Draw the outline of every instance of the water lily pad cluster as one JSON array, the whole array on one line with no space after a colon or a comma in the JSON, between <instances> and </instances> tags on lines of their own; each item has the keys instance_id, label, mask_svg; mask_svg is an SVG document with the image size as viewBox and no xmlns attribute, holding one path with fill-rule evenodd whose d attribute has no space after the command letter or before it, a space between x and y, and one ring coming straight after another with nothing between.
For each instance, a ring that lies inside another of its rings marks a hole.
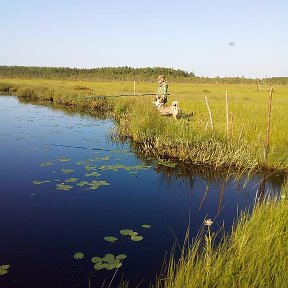
<instances>
[{"instance_id":1,"label":"water lily pad cluster","mask_svg":"<svg viewBox=\"0 0 288 288\"><path fill-rule=\"evenodd\" d=\"M1 265L0 268L0 276L3 275L4 275L8 273L8 268L9 270L10 265L6 265L8 264L4 265Z\"/></svg>"},{"instance_id":2,"label":"water lily pad cluster","mask_svg":"<svg viewBox=\"0 0 288 288\"><path fill-rule=\"evenodd\" d=\"M115 164L96 166L94 162L101 162L111 160L111 156L105 156L101 157L97 157L83 161L75 162L79 166L84 166L85 171L82 176L89 177L101 177L101 171L116 171L123 170L133 174L135 174L140 170L146 170L152 167L151 166L141 165L130 166L119 163ZM83 187L90 190L97 190L100 186L104 186L111 185L105 180L95 180L91 181L81 180L75 177L69 177L71 178L63 179L59 180L59 179L53 180L56 182L61 182L56 184L56 190L62 190L67 191L73 189L74 186L70 183L75 183L76 186ZM68 162L72 159L64 156L56 157L56 161L63 162ZM46 162L40 163L39 167L45 167L54 166L54 164L51 160ZM62 168L61 171L62 173L67 174L73 173L76 171L74 169L66 168ZM38 185L51 182L50 180L35 180L31 183ZM134 241L139 241L139 237L133 237ZM138 235L129 235L132 236L140 236ZM56 171L52 171L52 173L56 173ZM120 160L118 157L116 161Z\"/></svg>"},{"instance_id":3,"label":"water lily pad cluster","mask_svg":"<svg viewBox=\"0 0 288 288\"><path fill-rule=\"evenodd\" d=\"M107 254L102 258L98 257L94 257L90 260L96 265L94 265L94 269L97 270L108 269L106 270L119 269L122 265L122 261L128 257L124 254L121 254L116 256L112 254Z\"/></svg>"},{"instance_id":4,"label":"water lily pad cluster","mask_svg":"<svg viewBox=\"0 0 288 288\"><path fill-rule=\"evenodd\" d=\"M130 166L122 164L115 164L113 165L103 165L99 167L99 170L107 170L116 171L116 172L122 169L123 170L130 172L133 171L135 172L139 170L146 170L150 168L151 168L151 166L139 165L134 166Z\"/></svg>"},{"instance_id":5,"label":"water lily pad cluster","mask_svg":"<svg viewBox=\"0 0 288 288\"><path fill-rule=\"evenodd\" d=\"M139 233L138 232L131 229L121 229L120 232L121 235L128 238L130 240L136 242L143 240L143 236L139 235ZM117 239L119 238L112 236L107 236L103 238L105 239L104 240L108 242L113 243L119 240ZM145 224L144 224L140 226L143 227L141 228L147 229L151 228L151 225Z\"/></svg>"},{"instance_id":6,"label":"water lily pad cluster","mask_svg":"<svg viewBox=\"0 0 288 288\"><path fill-rule=\"evenodd\" d=\"M81 187L88 186L89 186L90 191L91 190L95 190L101 186L110 185L107 181L103 180L98 180L100 181L94 180L89 182L87 181L82 181L76 184L76 185Z\"/></svg>"},{"instance_id":7,"label":"water lily pad cluster","mask_svg":"<svg viewBox=\"0 0 288 288\"><path fill-rule=\"evenodd\" d=\"M113 254L107 254L103 257L96 257L96 256L91 258L91 262L94 263L94 269L97 270L108 269L106 270L119 269L122 265L122 261L128 257L124 254L120 254L116 256ZM82 260L84 257L85 256L83 252L76 252L74 255L74 259L77 260ZM5 267L4 266L8 266L7 270L9 267L9 265L3 265L3 270L3 272ZM1 271L0 269L0 273L1 273ZM1 268L2 266L0 268L1 270Z\"/></svg>"},{"instance_id":8,"label":"water lily pad cluster","mask_svg":"<svg viewBox=\"0 0 288 288\"><path fill-rule=\"evenodd\" d=\"M137 242L143 240L143 236L139 235L138 232L128 229L122 229L121 231L120 229L120 234L124 236L129 236L131 240Z\"/></svg>"}]
</instances>

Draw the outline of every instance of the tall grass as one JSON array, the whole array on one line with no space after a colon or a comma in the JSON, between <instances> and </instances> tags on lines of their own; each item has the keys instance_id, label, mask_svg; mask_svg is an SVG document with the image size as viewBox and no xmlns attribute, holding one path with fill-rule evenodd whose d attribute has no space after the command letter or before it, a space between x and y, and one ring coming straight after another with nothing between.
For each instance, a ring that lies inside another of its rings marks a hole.
<instances>
[{"instance_id":1,"label":"tall grass","mask_svg":"<svg viewBox=\"0 0 288 288\"><path fill-rule=\"evenodd\" d=\"M202 232L182 256L180 260L176 262L172 256L165 272L157 281L153 288L181 288L186 287L193 288L230 287L228 288L239 287L286 287L288 282L288 275L286 271L288 263L287 250L288 233L287 229L288 225L288 205L287 198L288 184L287 180L282 189L282 200L272 199L267 199L261 204L256 205L252 214L243 213L234 227L230 236L225 238L219 246L215 247L214 244L215 235L212 231L214 226L203 226Z\"/></svg>"},{"instance_id":2,"label":"tall grass","mask_svg":"<svg viewBox=\"0 0 288 288\"><path fill-rule=\"evenodd\" d=\"M169 86L170 95L168 100L168 104L177 99L183 112L178 122L171 118L159 115L152 103L153 96L117 97L108 97L103 99L89 98L93 96L125 94L133 93L134 83L122 82L105 82L73 81L36 79L2 79L0 83L0 91L7 92L31 99L49 100L57 103L110 112L116 120L119 137L128 137L141 144L140 148L143 153L154 155L158 157L173 157L199 165L210 165L218 169L229 167L238 170L277 169L288 170L288 113L288 88L284 86L275 86L273 91L269 152L267 163L264 156L265 146L267 107L269 92L269 87L262 87L263 92L257 92L256 85L201 84L173 83ZM154 92L158 86L154 83L136 83L136 93L145 93ZM229 111L233 116L233 124L230 120L230 130L227 134L225 92L229 94ZM213 131L209 128L209 115L204 97L207 97L213 120Z\"/></svg>"}]
</instances>

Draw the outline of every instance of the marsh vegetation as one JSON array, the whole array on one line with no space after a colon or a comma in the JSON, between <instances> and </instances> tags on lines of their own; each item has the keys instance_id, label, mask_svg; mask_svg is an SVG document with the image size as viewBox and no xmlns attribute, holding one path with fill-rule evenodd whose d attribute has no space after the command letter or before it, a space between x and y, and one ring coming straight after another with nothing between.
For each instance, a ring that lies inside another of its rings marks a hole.
<instances>
[{"instance_id":1,"label":"marsh vegetation","mask_svg":"<svg viewBox=\"0 0 288 288\"><path fill-rule=\"evenodd\" d=\"M169 260L166 268L156 282L156 287L221 287L231 286L267 287L267 283L278 288L288 280L280 273L287 263L282 248L287 239L285 230L287 186L287 180L282 187L282 201L268 198L255 208L251 216L250 210L239 218L229 236L225 236L224 230L219 231L221 217L225 218L226 228L230 226L237 216L230 211L226 216L222 210L225 199L224 190L237 178L238 186L247 187L246 181L241 176L256 177L256 184L262 183L262 177L256 173L264 171L265 182L271 175L281 173L281 182L287 177L288 161L288 113L287 86L277 84L273 86L269 139L269 153L265 155L267 132L267 112L270 84L262 85L261 91L257 91L255 83L242 84L196 83L170 83L168 104L175 100L179 101L183 113L178 121L168 117L161 117L151 102L153 96L112 97L123 94L133 94L134 82L103 82L37 79L0 79L0 92L17 96L21 103L35 102L53 107L56 111L62 107L84 111L89 115L100 113L101 117L115 121L117 127L110 135L114 142L120 145L129 145L143 163L119 163L118 156L107 155L105 148L87 148L102 155L87 159L75 159L75 154L39 159L38 168L47 171L61 175L61 179L53 179L42 177L30 179L36 196L40 188L49 187L50 191L65 193L68 198L76 193L104 191L111 188L111 182L101 176L111 173L126 174L137 177L153 167L169 183L182 178L191 180L189 185L193 186L199 175L204 176L205 184L200 189L203 193L196 202L200 212L205 202L212 181L216 182L219 192L219 198L213 213L219 222L216 230L215 223L208 227L204 225L196 238L194 230L183 242L176 240L178 244L184 243L182 252ZM111 253L103 245L136 245L147 241L150 246L158 235L153 235L153 241L146 236L157 224L142 217L140 222L135 219L132 226L117 222L117 228L106 229L98 241L104 253L88 253L77 250L83 248L79 245L69 250L70 256L81 266L85 267L93 265L95 270L116 270L130 261L130 254L126 257L126 251L116 250ZM78 146L76 137L64 143L51 143L50 147L60 152L69 149L85 151L85 142ZM111 219L111 214L125 207L132 219L138 209L123 201L122 206L107 204L107 219ZM136 94L142 94L155 91L155 83L136 82ZM0 267L3 275L11 270L8 262ZM253 196L249 196L249 203L254 203L256 193L254 189ZM203 212L196 222L202 224L205 217ZM136 194L142 199L143 186ZM55 123L56 130L52 134L57 136L59 132ZM190 171L194 171L193 179L189 178ZM273 195L275 187L268 189ZM89 206L89 196L84 202ZM235 191L237 185L231 184ZM190 243L191 235L195 240ZM211 114L207 110L207 101ZM220 174L222 181L217 180ZM100 218L101 212L96 209Z\"/></svg>"},{"instance_id":2,"label":"marsh vegetation","mask_svg":"<svg viewBox=\"0 0 288 288\"><path fill-rule=\"evenodd\" d=\"M138 143L141 151L148 155L174 158L197 165L205 165L212 166L216 169L230 169L237 173L248 170L253 172L264 169L277 170L287 170L288 162L288 157L287 153L288 141L287 135L288 127L287 111L288 107L287 92L287 86L274 86L273 93L271 117L270 121L269 154L265 157L265 143L267 136L267 109L270 85L262 87L262 92L257 91L255 84L245 85L228 84L224 85L214 84L203 84L171 83L169 101L178 100L182 111L179 121L166 117L160 117L155 108L151 104L152 96L116 97L111 96L133 93L133 82L104 82L45 80L33 80L7 79L0 82L0 90L9 92L31 100L49 101L58 104L77 107L91 111L95 110L105 112L115 119L117 123L117 137L122 138L129 138ZM137 83L136 89L138 94L152 92L156 89L154 83ZM209 115L206 101L208 101L210 113Z\"/></svg>"}]
</instances>

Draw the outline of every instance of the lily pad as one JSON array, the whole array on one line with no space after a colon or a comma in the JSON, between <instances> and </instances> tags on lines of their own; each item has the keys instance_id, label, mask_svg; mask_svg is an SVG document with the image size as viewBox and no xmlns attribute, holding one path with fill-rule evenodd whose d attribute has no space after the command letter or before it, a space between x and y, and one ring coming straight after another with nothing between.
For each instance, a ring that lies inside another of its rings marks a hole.
<instances>
[{"instance_id":1,"label":"lily pad","mask_svg":"<svg viewBox=\"0 0 288 288\"><path fill-rule=\"evenodd\" d=\"M91 181L89 185L91 186L90 189L91 190L95 190L99 187L105 185L110 185L107 181L103 180L98 181L94 180L95 181Z\"/></svg>"},{"instance_id":2,"label":"lily pad","mask_svg":"<svg viewBox=\"0 0 288 288\"><path fill-rule=\"evenodd\" d=\"M51 162L43 162L45 163L40 163L39 166L42 167L52 166L55 165Z\"/></svg>"},{"instance_id":3,"label":"lily pad","mask_svg":"<svg viewBox=\"0 0 288 288\"><path fill-rule=\"evenodd\" d=\"M97 263L94 265L94 269L97 270L101 270L107 267L107 264L105 263L101 263L103 262L99 263L101 262Z\"/></svg>"},{"instance_id":4,"label":"lily pad","mask_svg":"<svg viewBox=\"0 0 288 288\"><path fill-rule=\"evenodd\" d=\"M50 181L48 180L36 180L32 181L33 184L38 185L46 183L50 183Z\"/></svg>"},{"instance_id":5,"label":"lily pad","mask_svg":"<svg viewBox=\"0 0 288 288\"><path fill-rule=\"evenodd\" d=\"M145 224L143 224L142 227L146 229L152 228L151 227L151 225Z\"/></svg>"},{"instance_id":6,"label":"lily pad","mask_svg":"<svg viewBox=\"0 0 288 288\"><path fill-rule=\"evenodd\" d=\"M89 182L87 181L82 181L78 183L75 185L82 187L86 186L84 185L89 185Z\"/></svg>"},{"instance_id":7,"label":"lily pad","mask_svg":"<svg viewBox=\"0 0 288 288\"><path fill-rule=\"evenodd\" d=\"M114 260L115 259L115 255L111 254L106 254L102 259L105 261L109 262L110 261Z\"/></svg>"},{"instance_id":8,"label":"lily pad","mask_svg":"<svg viewBox=\"0 0 288 288\"><path fill-rule=\"evenodd\" d=\"M74 170L70 169L62 169L63 173L67 174L70 173L74 172Z\"/></svg>"},{"instance_id":9,"label":"lily pad","mask_svg":"<svg viewBox=\"0 0 288 288\"><path fill-rule=\"evenodd\" d=\"M94 172L88 173L85 174L86 177L97 177L101 176L101 174L95 171Z\"/></svg>"},{"instance_id":10,"label":"lily pad","mask_svg":"<svg viewBox=\"0 0 288 288\"><path fill-rule=\"evenodd\" d=\"M102 263L102 258L98 257L94 257L91 259L92 263L96 263L94 264L98 263Z\"/></svg>"},{"instance_id":11,"label":"lily pad","mask_svg":"<svg viewBox=\"0 0 288 288\"><path fill-rule=\"evenodd\" d=\"M131 236L131 240L137 242L142 240L144 238L141 236L137 235L135 236Z\"/></svg>"},{"instance_id":12,"label":"lily pad","mask_svg":"<svg viewBox=\"0 0 288 288\"><path fill-rule=\"evenodd\" d=\"M0 275L4 275L8 273L8 268L9 270L10 265L6 264L7 265L1 265L0 268Z\"/></svg>"},{"instance_id":13,"label":"lily pad","mask_svg":"<svg viewBox=\"0 0 288 288\"><path fill-rule=\"evenodd\" d=\"M124 236L132 235L130 234L133 233L133 230L127 229L122 229L121 231L120 229L120 234Z\"/></svg>"},{"instance_id":14,"label":"lily pad","mask_svg":"<svg viewBox=\"0 0 288 288\"><path fill-rule=\"evenodd\" d=\"M80 179L76 178L69 178L64 181L67 183L73 183L78 181Z\"/></svg>"},{"instance_id":15,"label":"lily pad","mask_svg":"<svg viewBox=\"0 0 288 288\"><path fill-rule=\"evenodd\" d=\"M78 252L74 254L74 259L80 260L84 258L84 254L82 252Z\"/></svg>"},{"instance_id":16,"label":"lily pad","mask_svg":"<svg viewBox=\"0 0 288 288\"><path fill-rule=\"evenodd\" d=\"M116 237L111 236L108 236L104 237L104 239L105 241L113 243L118 240Z\"/></svg>"},{"instance_id":17,"label":"lily pad","mask_svg":"<svg viewBox=\"0 0 288 288\"><path fill-rule=\"evenodd\" d=\"M66 185L62 183L61 184L57 184L56 187L57 190L63 190L67 191L73 188L74 187L70 185Z\"/></svg>"},{"instance_id":18,"label":"lily pad","mask_svg":"<svg viewBox=\"0 0 288 288\"><path fill-rule=\"evenodd\" d=\"M121 254L116 256L112 254L107 254L102 258L98 257L94 257L90 260L94 263L95 263L94 268L95 270L108 269L106 270L119 269L122 265L121 259L122 261L128 257L124 254Z\"/></svg>"},{"instance_id":19,"label":"lily pad","mask_svg":"<svg viewBox=\"0 0 288 288\"><path fill-rule=\"evenodd\" d=\"M157 163L160 165L167 167L172 168L176 167L177 163L175 162L171 162L167 160L161 160Z\"/></svg>"},{"instance_id":20,"label":"lily pad","mask_svg":"<svg viewBox=\"0 0 288 288\"><path fill-rule=\"evenodd\" d=\"M116 256L116 259L121 260L123 260L127 258L127 255L123 254L119 254L121 255Z\"/></svg>"},{"instance_id":21,"label":"lily pad","mask_svg":"<svg viewBox=\"0 0 288 288\"><path fill-rule=\"evenodd\" d=\"M57 157L58 158L55 158L61 162L67 162L71 161L71 159L66 157Z\"/></svg>"}]
</instances>

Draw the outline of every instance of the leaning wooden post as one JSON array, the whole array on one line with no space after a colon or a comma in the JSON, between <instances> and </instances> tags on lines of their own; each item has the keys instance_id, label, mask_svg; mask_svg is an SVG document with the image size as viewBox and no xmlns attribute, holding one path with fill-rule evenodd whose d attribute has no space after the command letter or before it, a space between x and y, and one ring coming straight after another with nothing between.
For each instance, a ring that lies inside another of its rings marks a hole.
<instances>
[{"instance_id":1,"label":"leaning wooden post","mask_svg":"<svg viewBox=\"0 0 288 288\"><path fill-rule=\"evenodd\" d=\"M213 121L211 112L208 101L207 97L205 95L205 99L209 114L210 120L211 129L213 132Z\"/></svg>"},{"instance_id":2,"label":"leaning wooden post","mask_svg":"<svg viewBox=\"0 0 288 288\"><path fill-rule=\"evenodd\" d=\"M229 134L229 116L228 101L228 93L226 90L226 133L228 137Z\"/></svg>"},{"instance_id":3,"label":"leaning wooden post","mask_svg":"<svg viewBox=\"0 0 288 288\"><path fill-rule=\"evenodd\" d=\"M134 96L136 93L136 82L134 80Z\"/></svg>"},{"instance_id":4,"label":"leaning wooden post","mask_svg":"<svg viewBox=\"0 0 288 288\"><path fill-rule=\"evenodd\" d=\"M268 102L267 120L266 135L266 139L265 144L264 155L265 161L267 164L268 159L269 147L270 134L271 118L272 99L273 88L272 85L270 88Z\"/></svg>"}]
</instances>

